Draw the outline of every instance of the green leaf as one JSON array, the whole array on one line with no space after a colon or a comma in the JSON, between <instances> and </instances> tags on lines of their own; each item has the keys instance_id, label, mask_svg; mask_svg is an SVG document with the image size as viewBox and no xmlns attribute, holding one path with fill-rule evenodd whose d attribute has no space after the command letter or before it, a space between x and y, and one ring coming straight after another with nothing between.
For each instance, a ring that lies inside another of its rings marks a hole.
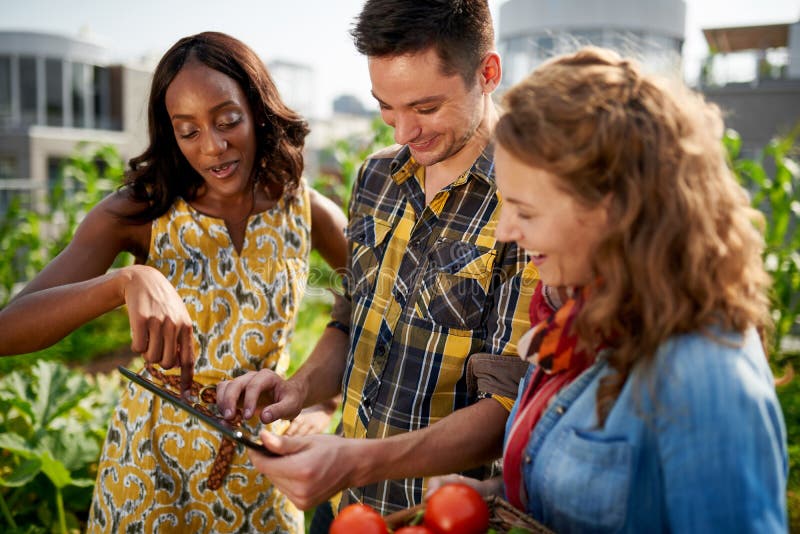
<instances>
[{"instance_id":1,"label":"green leaf","mask_svg":"<svg viewBox=\"0 0 800 534\"><path fill-rule=\"evenodd\" d=\"M4 449L26 459L30 459L39 456L40 452L35 446L31 446L31 444L21 436L15 433L5 432L7 433L0 434L0 449Z\"/></svg>"},{"instance_id":2,"label":"green leaf","mask_svg":"<svg viewBox=\"0 0 800 534\"><path fill-rule=\"evenodd\" d=\"M31 458L25 460L14 470L10 476L6 478L0 477L0 486L11 487L18 487L23 486L32 480L41 470L41 461L37 458Z\"/></svg>"},{"instance_id":3,"label":"green leaf","mask_svg":"<svg viewBox=\"0 0 800 534\"><path fill-rule=\"evenodd\" d=\"M95 478L72 478L70 485L78 487L92 487L95 483Z\"/></svg>"},{"instance_id":4,"label":"green leaf","mask_svg":"<svg viewBox=\"0 0 800 534\"><path fill-rule=\"evenodd\" d=\"M65 366L40 360L33 368L33 372L38 380L33 407L40 428L46 428L54 419L67 412L77 405L81 399L90 393L91 389L85 379L78 373L72 372Z\"/></svg>"},{"instance_id":5,"label":"green leaf","mask_svg":"<svg viewBox=\"0 0 800 534\"><path fill-rule=\"evenodd\" d=\"M740 151L742 142L738 132L732 129L727 129L724 134L723 139L723 144L729 156L732 160L738 158Z\"/></svg>"},{"instance_id":6,"label":"green leaf","mask_svg":"<svg viewBox=\"0 0 800 534\"><path fill-rule=\"evenodd\" d=\"M96 460L100 453L100 444L97 439L93 438L93 433L90 425L71 422L68 427L51 431L42 437L40 443L41 448L49 451L65 465L71 471L78 470Z\"/></svg>"},{"instance_id":7,"label":"green leaf","mask_svg":"<svg viewBox=\"0 0 800 534\"><path fill-rule=\"evenodd\" d=\"M73 484L73 481L69 471L61 461L54 459L49 451L44 451L41 456L41 469L57 488L61 488Z\"/></svg>"},{"instance_id":8,"label":"green leaf","mask_svg":"<svg viewBox=\"0 0 800 534\"><path fill-rule=\"evenodd\" d=\"M33 423L35 416L32 404L33 398L31 390L31 380L29 376L25 375L21 372L15 371L6 377L0 384L0 398L29 417L30 422Z\"/></svg>"}]
</instances>

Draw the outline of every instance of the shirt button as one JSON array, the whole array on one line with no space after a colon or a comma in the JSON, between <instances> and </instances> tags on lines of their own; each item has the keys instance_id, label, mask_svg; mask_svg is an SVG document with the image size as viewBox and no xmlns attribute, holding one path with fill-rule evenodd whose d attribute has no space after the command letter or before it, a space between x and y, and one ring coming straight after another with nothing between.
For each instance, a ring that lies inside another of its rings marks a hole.
<instances>
[{"instance_id":1,"label":"shirt button","mask_svg":"<svg viewBox=\"0 0 800 534\"><path fill-rule=\"evenodd\" d=\"M530 456L526 454L524 457L524 463L526 464L530 464L532 460Z\"/></svg>"},{"instance_id":2,"label":"shirt button","mask_svg":"<svg viewBox=\"0 0 800 534\"><path fill-rule=\"evenodd\" d=\"M565 413L566 409L564 406L560 405L559 405L557 406L556 406L555 410L558 415L562 415Z\"/></svg>"}]
</instances>

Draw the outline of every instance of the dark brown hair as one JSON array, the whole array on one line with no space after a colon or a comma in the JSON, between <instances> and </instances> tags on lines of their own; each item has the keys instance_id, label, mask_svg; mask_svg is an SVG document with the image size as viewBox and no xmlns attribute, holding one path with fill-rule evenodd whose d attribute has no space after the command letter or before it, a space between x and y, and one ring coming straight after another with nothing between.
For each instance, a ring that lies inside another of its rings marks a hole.
<instances>
[{"instance_id":1,"label":"dark brown hair","mask_svg":"<svg viewBox=\"0 0 800 534\"><path fill-rule=\"evenodd\" d=\"M444 75L460 74L470 89L475 82L475 74L487 52L492 51L494 44L494 35L491 14L487 0L367 0L351 32L357 50L364 55L374 57L394 56L422 52L433 47L441 60Z\"/></svg>"},{"instance_id":2,"label":"dark brown hair","mask_svg":"<svg viewBox=\"0 0 800 534\"><path fill-rule=\"evenodd\" d=\"M129 218L141 222L152 220L165 213L177 196L192 200L203 182L202 178L190 165L178 147L166 108L165 97L168 88L187 60L197 61L234 79L246 95L256 126L255 180L266 185L273 183L282 194L291 196L296 192L303 170L303 150L305 138L309 131L306 121L284 104L263 62L253 50L239 40L225 34L216 32L206 32L183 38L171 47L160 60L153 77L148 108L149 146L142 154L130 160L125 184L133 199L147 206Z\"/></svg>"},{"instance_id":3,"label":"dark brown hair","mask_svg":"<svg viewBox=\"0 0 800 534\"><path fill-rule=\"evenodd\" d=\"M610 51L591 47L546 62L504 96L505 111L496 128L496 141L519 160L551 172L560 179L560 186L585 206L592 207L610 199L609 226L591 261L596 283L577 321L578 336L590 347L604 340L613 350L608 363L617 371L603 378L597 392L598 417L602 424L637 361L651 361L657 350L671 335L699 331L709 334L714 327L740 332L754 326L763 335L771 325L767 292L770 282L762 261L763 241L758 225L763 228L763 215L751 208L747 194L732 175L722 144L723 123L718 108L684 85L643 74L637 64Z\"/></svg>"}]
</instances>

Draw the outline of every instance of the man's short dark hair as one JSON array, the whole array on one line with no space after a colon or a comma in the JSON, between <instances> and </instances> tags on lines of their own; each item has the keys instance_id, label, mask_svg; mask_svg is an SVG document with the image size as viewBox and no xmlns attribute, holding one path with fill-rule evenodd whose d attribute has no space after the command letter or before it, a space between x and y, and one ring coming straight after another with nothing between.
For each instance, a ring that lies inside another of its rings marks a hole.
<instances>
[{"instance_id":1,"label":"man's short dark hair","mask_svg":"<svg viewBox=\"0 0 800 534\"><path fill-rule=\"evenodd\" d=\"M434 47L442 62L443 73L447 75L460 74L469 88L475 82L474 75L486 53L493 49L494 37L491 15L487 0L367 0L351 31L357 50L368 57L387 57L422 52Z\"/></svg>"}]
</instances>

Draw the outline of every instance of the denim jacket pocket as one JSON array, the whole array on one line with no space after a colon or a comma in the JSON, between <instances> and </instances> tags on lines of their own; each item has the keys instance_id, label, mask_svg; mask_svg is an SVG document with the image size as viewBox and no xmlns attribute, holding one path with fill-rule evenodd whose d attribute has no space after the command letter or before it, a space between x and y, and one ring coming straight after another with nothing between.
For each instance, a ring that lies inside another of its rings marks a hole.
<instances>
[{"instance_id":1,"label":"denim jacket pocket","mask_svg":"<svg viewBox=\"0 0 800 534\"><path fill-rule=\"evenodd\" d=\"M387 237L391 230L391 224L368 214L352 218L347 228L346 234L350 244L351 259L350 264L350 271L345 278L353 298L371 293L373 288L388 241Z\"/></svg>"},{"instance_id":2,"label":"denim jacket pocket","mask_svg":"<svg viewBox=\"0 0 800 534\"><path fill-rule=\"evenodd\" d=\"M421 295L423 309L428 309L431 319L436 323L444 327L470 331L479 328L488 295L490 282L496 254L495 250L482 248L468 242L441 239L434 246L428 258L428 266Z\"/></svg>"},{"instance_id":3,"label":"denim jacket pocket","mask_svg":"<svg viewBox=\"0 0 800 534\"><path fill-rule=\"evenodd\" d=\"M560 433L558 444L546 448L551 453L537 459L544 464L544 475L541 487L537 484L536 491L540 493L544 510L549 510L553 517L544 518L556 531L569 525L572 529L579 525L582 532L616 532L624 526L632 474L633 447L622 437L609 437L597 432L565 427Z\"/></svg>"}]
</instances>

